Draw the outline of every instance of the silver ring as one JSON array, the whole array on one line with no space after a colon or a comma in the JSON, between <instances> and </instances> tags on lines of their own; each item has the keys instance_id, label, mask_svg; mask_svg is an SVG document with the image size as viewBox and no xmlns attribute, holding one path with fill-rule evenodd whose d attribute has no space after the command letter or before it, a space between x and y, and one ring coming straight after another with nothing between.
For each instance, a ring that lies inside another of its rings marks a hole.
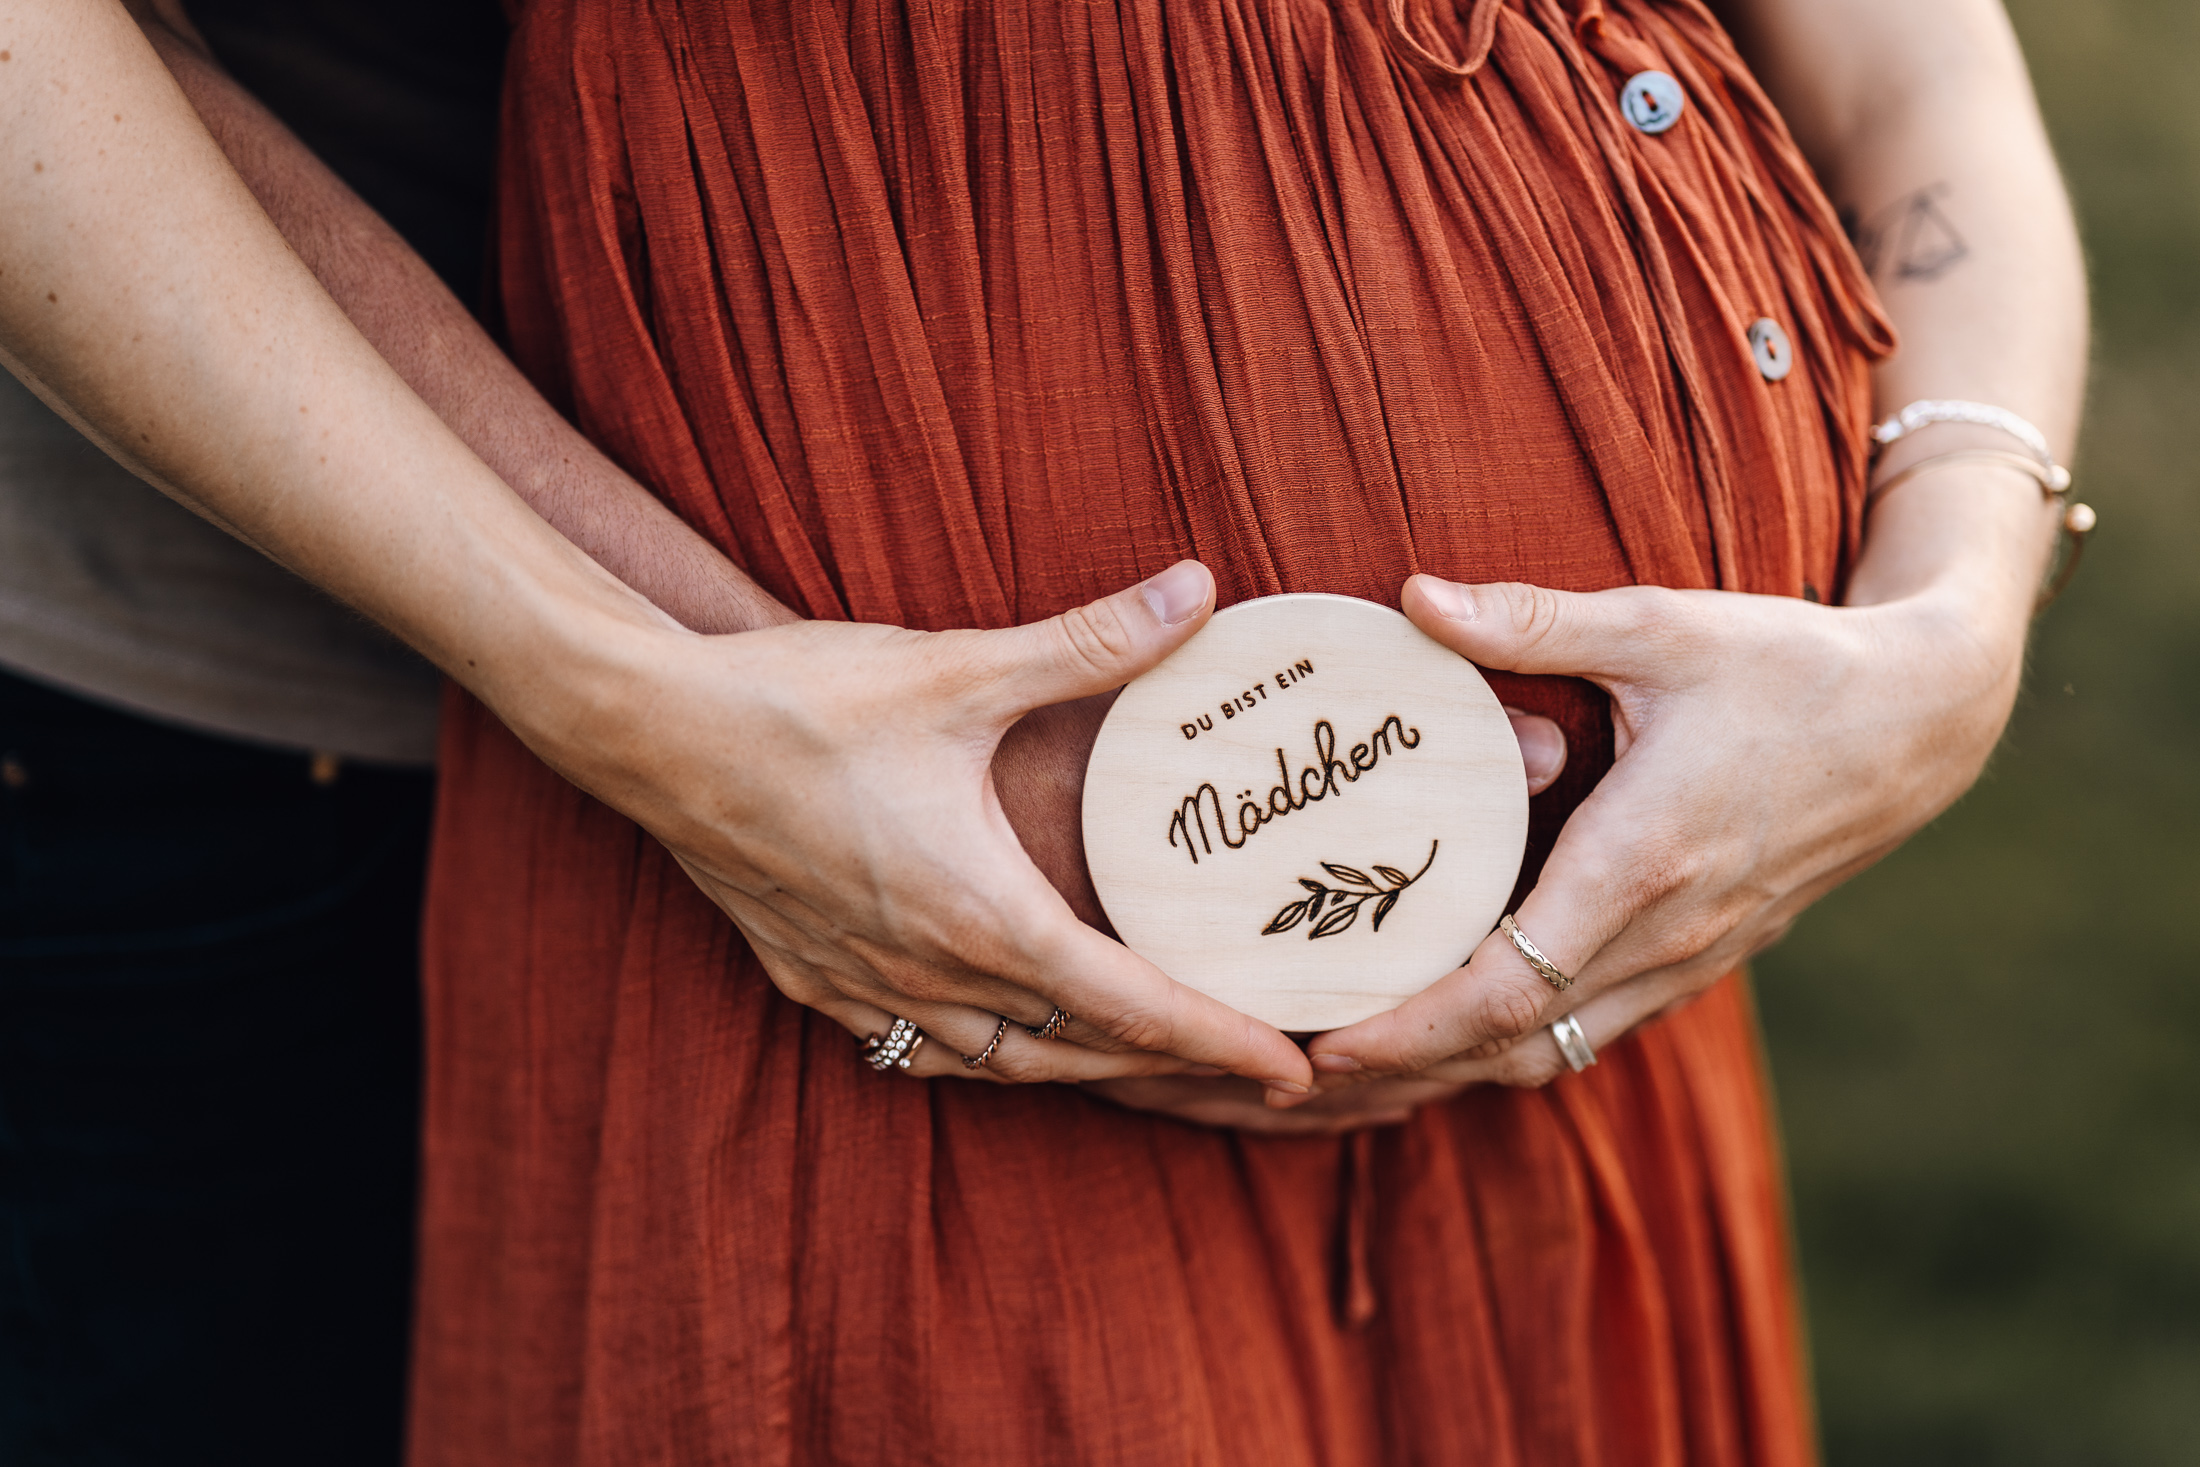
<instances>
[{"instance_id":1,"label":"silver ring","mask_svg":"<svg viewBox=\"0 0 2200 1467\"><path fill-rule=\"evenodd\" d=\"M897 1068L907 1071L914 1055L927 1038L914 1022L897 1016L886 1036L871 1035L861 1042L860 1055L876 1072L885 1073Z\"/></svg>"},{"instance_id":2,"label":"silver ring","mask_svg":"<svg viewBox=\"0 0 2200 1467\"><path fill-rule=\"evenodd\" d=\"M1596 1055L1576 1017L1568 1015L1550 1026L1550 1031L1565 1061L1574 1073L1578 1073L1597 1063Z\"/></svg>"},{"instance_id":3,"label":"silver ring","mask_svg":"<svg viewBox=\"0 0 2200 1467\"><path fill-rule=\"evenodd\" d=\"M1034 1028L1026 1025L1026 1032L1036 1039L1047 1040L1055 1038L1072 1017L1057 1005L1042 1026Z\"/></svg>"},{"instance_id":4,"label":"silver ring","mask_svg":"<svg viewBox=\"0 0 2200 1467\"><path fill-rule=\"evenodd\" d=\"M1572 986L1574 980L1563 972L1544 955L1519 927L1509 913L1501 918L1499 926L1523 958L1557 991L1564 992Z\"/></svg>"}]
</instances>

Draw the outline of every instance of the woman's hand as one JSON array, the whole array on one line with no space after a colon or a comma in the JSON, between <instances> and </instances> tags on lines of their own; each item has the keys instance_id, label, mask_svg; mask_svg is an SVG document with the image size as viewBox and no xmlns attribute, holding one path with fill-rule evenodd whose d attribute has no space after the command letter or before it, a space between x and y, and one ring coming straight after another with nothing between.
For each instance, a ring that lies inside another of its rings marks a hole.
<instances>
[{"instance_id":1,"label":"woman's hand","mask_svg":"<svg viewBox=\"0 0 2200 1467\"><path fill-rule=\"evenodd\" d=\"M1409 582L1403 605L1419 627L1463 656L1498 669L1589 678L1612 696L1618 761L1568 823L1516 921L1548 958L1576 980L1564 995L1543 980L1500 931L1480 944L1467 965L1390 1012L1315 1039L1309 1050L1324 1075L1541 1084L1560 1072L1556 1043L1539 1031L1576 1009L1592 1043L1604 1042L1698 992L1778 938L1809 902L1882 856L1959 796L1977 776L2010 713L2021 669L2024 621L1999 597L1969 598L1953 583L1865 608L1830 608L1783 598L1637 587L1580 595L1521 585L1458 586L1422 575Z\"/></svg>"},{"instance_id":2,"label":"woman's hand","mask_svg":"<svg viewBox=\"0 0 2200 1467\"><path fill-rule=\"evenodd\" d=\"M1000 631L930 633L815 621L723 638L673 637L675 661L622 670L592 716L568 725L524 727L523 735L571 778L648 827L746 934L775 983L791 998L826 1013L857 1035L886 1032L894 1016L910 1018L931 1037L910 1068L917 1075L972 1075L956 1058L984 1050L1004 1015L1010 1024L980 1077L1021 1081L1098 1078L1207 1066L1302 1091L1312 1078L1303 1054L1279 1032L1167 979L1158 969L1079 921L1027 856L1004 813L989 770L1005 730L1035 707L1097 695L1159 662L1198 629L1212 609L1212 580L1197 562L1183 562L1146 583L1037 625ZM1058 1005L1076 1017L1058 1041L1028 1037Z\"/></svg>"}]
</instances>

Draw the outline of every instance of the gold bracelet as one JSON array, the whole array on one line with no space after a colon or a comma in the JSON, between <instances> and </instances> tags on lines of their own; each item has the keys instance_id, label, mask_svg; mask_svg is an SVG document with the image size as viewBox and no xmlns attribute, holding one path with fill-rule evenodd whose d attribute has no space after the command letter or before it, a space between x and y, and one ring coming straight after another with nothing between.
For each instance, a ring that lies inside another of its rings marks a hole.
<instances>
[{"instance_id":1,"label":"gold bracelet","mask_svg":"<svg viewBox=\"0 0 2200 1467\"><path fill-rule=\"evenodd\" d=\"M2097 525L2097 516L2088 504L2068 502L2069 476L2054 474L2052 467L2027 456L1999 450L1969 449L1937 454L1907 465L1868 489L1864 506L1866 516L1887 493L1930 470L1967 464L2004 468L2027 475L2040 485L2044 498L2064 506L2057 525L2061 533L2067 537L2070 545L2035 604L2035 614L2055 601L2073 577L2087 537Z\"/></svg>"}]
</instances>

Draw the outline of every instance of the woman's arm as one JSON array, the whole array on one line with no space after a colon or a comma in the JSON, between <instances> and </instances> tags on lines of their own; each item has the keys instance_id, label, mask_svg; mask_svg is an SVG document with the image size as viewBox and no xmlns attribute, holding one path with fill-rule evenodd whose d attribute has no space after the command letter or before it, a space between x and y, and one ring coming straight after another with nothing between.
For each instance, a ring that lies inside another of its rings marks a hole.
<instances>
[{"instance_id":1,"label":"woman's arm","mask_svg":"<svg viewBox=\"0 0 2200 1467\"><path fill-rule=\"evenodd\" d=\"M1582 596L1523 586L1458 587L1423 576L1408 584L1405 607L1423 629L1474 661L1516 671L1587 676L1612 695L1621 755L1568 824L1518 923L1577 984L1561 996L1497 933L1465 967L1393 1012L1315 1041L1316 1067L1343 1078L1409 1072L1449 1080L1541 1084L1561 1071L1557 1046L1538 1031L1570 1011L1599 1043L1699 991L1777 937L1812 900L1890 851L1972 784L2006 723L2020 679L2027 626L2057 517L2030 477L1971 465L1921 475L1877 504L1844 608L1729 593L1626 589ZM1884 410L1924 397L1986 400L2032 419L2066 457L2079 411L2086 339L2083 276L2072 220L2006 18L1991 0L1735 0L1737 26L1769 88L1835 194L1877 231L1878 275L1904 344L1878 377ZM1991 430L1941 426L1898 443L1879 472L1952 448L2013 446ZM1936 212L1931 229L1897 227L1918 208Z\"/></svg>"},{"instance_id":2,"label":"woman's arm","mask_svg":"<svg viewBox=\"0 0 2200 1467\"><path fill-rule=\"evenodd\" d=\"M375 353L268 222L125 12L110 0L0 0L0 359L152 482L390 627L476 693L556 769L647 826L748 933L777 983L860 1033L904 1013L964 1053L980 1050L999 1012L1036 1025L1057 1002L1077 1015L1093 1048L1010 1037L994 1064L1012 1078L1046 1079L1170 1069L1195 1060L1292 1087L1309 1077L1303 1055L1280 1034L1182 988L1076 920L1022 853L993 796L986 768L1002 731L1031 706L1094 694L1155 663L1194 631L1212 606L1212 580L1192 564L1049 622L1008 631L928 634L813 622L720 638L688 633L557 534L510 491Z\"/></svg>"},{"instance_id":3,"label":"woman's arm","mask_svg":"<svg viewBox=\"0 0 2200 1467\"><path fill-rule=\"evenodd\" d=\"M1851 227L1901 338L1901 349L1876 374L1877 399L1884 412L1924 398L1960 398L2003 406L2040 426L2061 462L2071 458L2082 401L2088 328L2084 271L2074 222L2013 31L1997 0L1841 0L1751 0L1735 17L1738 41ZM1996 578L1994 629L2021 642L2037 583L2031 578L2047 539L2037 493L1981 489L1974 478L1939 473L1911 482L1876 509L1848 599L1852 606L1887 600L1948 576L1958 558ZM1994 430L1946 424L1901 441L1881 456L1880 479L1923 457L1972 446L2008 450L2012 442Z\"/></svg>"},{"instance_id":4,"label":"woman's arm","mask_svg":"<svg viewBox=\"0 0 2200 1467\"><path fill-rule=\"evenodd\" d=\"M616 576L694 631L731 634L799 619L588 441L541 396L437 276L390 226L214 60L178 0L124 0L127 6L236 171L296 253L375 349L424 402L540 516ZM1084 858L1080 827L1083 772L1107 701L1099 698L1034 710L1005 734L992 764L998 800L1027 853L1083 920L1098 925L1103 919ZM1557 736L1556 726L1538 719L1545 742Z\"/></svg>"}]
</instances>

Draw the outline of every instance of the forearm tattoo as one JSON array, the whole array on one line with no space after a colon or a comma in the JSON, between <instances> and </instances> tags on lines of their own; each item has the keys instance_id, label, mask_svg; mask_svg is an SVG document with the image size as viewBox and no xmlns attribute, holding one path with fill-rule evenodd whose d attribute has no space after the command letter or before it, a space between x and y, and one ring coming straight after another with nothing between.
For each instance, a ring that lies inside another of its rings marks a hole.
<instances>
[{"instance_id":1,"label":"forearm tattoo","mask_svg":"<svg viewBox=\"0 0 2200 1467\"><path fill-rule=\"evenodd\" d=\"M1883 283L1906 282L1928 283L1942 277L1970 256L1970 248L1941 204L1953 188L1944 181L1916 190L1865 218L1853 206L1842 209L1840 218L1870 276Z\"/></svg>"}]
</instances>

